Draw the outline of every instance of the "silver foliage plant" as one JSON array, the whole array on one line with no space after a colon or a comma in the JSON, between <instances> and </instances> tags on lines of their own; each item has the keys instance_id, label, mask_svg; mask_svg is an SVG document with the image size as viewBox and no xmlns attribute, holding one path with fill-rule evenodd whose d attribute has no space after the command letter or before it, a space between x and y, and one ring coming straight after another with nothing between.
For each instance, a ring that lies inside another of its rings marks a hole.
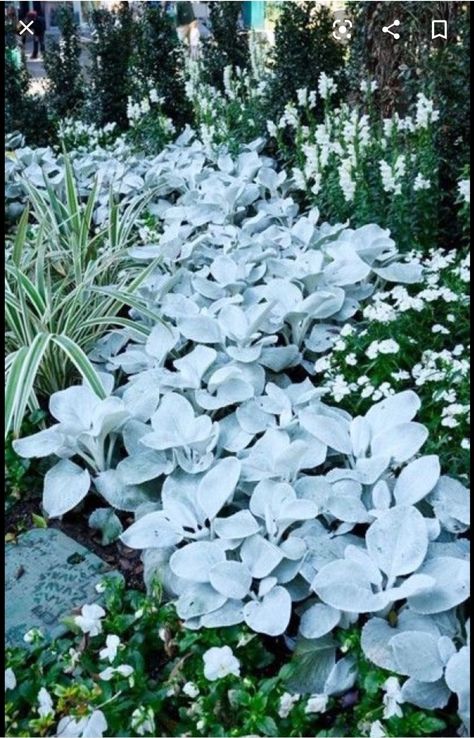
<instances>
[{"instance_id":1,"label":"silver foliage plant","mask_svg":"<svg viewBox=\"0 0 474 738\"><path fill-rule=\"evenodd\" d=\"M150 207L161 223L160 241L131 249L131 256L145 263L161 255L162 265L140 290L150 309L130 311L136 327L116 330L99 343L92 356L110 396L100 401L87 386L71 387L50 397L50 411L58 424L14 444L18 453L26 457L56 455L61 460L46 474L43 505L48 516L60 516L81 502L92 487L115 509L134 512L136 520L120 537L127 546L143 550L146 582L158 574L186 626L194 629L246 623L254 631L276 637L287 633L293 614L299 618L299 665L292 683L295 691L339 694L354 685L355 664L351 656L340 657L333 632L363 619L362 648L370 661L403 676L402 699L424 708L444 707L452 691L457 694L461 719L468 724L468 630L459 608L468 596L468 541L461 536L469 529L469 493L461 483L441 474L438 457L421 453L429 431L415 420L420 403L416 393L407 390L375 404L364 416L355 417L327 403L324 391L313 384L314 360L336 340L342 324L351 319L379 280L411 282L422 278L418 264L402 262L388 233L374 224L356 229L319 223L316 209L300 216L284 173L277 173L272 162L250 147L234 160L226 153L209 162L200 143L187 134L150 162L141 179L159 191ZM117 372L127 380L115 382Z\"/></svg>"}]
</instances>

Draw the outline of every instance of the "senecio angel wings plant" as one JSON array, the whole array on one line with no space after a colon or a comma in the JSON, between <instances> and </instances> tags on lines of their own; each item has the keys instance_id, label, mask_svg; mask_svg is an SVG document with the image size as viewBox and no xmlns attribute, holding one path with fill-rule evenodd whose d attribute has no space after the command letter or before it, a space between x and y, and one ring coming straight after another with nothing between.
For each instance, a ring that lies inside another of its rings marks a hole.
<instances>
[{"instance_id":1,"label":"senecio angel wings plant","mask_svg":"<svg viewBox=\"0 0 474 738\"><path fill-rule=\"evenodd\" d=\"M295 692L340 694L355 684L356 662L338 649L337 630L361 621L363 653L374 663L406 678L399 699L427 708L443 707L456 692L461 717L467 725L467 625L462 618L462 605L468 597L468 492L460 482L442 474L437 456L421 454L428 432L415 418L421 402L412 390L388 397L357 418L332 405L313 381L315 360L337 340L342 325L353 317L379 281L411 282L423 278L418 264L401 262L389 233L374 225L354 229L318 223L317 210L299 216L284 176L254 150L245 151L235 160L223 153L213 162L207 161L201 146L185 137L153 160L153 167L144 178L164 195L153 205L161 230L158 242L132 248L131 255L145 263L161 255L163 268L149 276L140 289L140 303L130 312L137 329L120 328L99 341L91 356L109 396L99 400L88 386L72 387L51 396L50 410L58 424L14 444L21 456L59 456L45 478L44 507L49 516L60 516L81 502L92 488L115 509L135 512L135 521L120 537L127 546L143 550L146 582L158 574L187 628L220 627L244 622L257 633L296 639L297 665L291 684Z\"/></svg>"}]
</instances>

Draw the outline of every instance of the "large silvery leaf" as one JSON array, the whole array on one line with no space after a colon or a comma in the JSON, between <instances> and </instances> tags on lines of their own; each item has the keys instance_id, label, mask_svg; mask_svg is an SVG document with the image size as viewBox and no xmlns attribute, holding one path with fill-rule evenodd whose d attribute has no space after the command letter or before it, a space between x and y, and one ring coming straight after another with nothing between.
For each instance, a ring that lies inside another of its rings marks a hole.
<instances>
[{"instance_id":1,"label":"large silvery leaf","mask_svg":"<svg viewBox=\"0 0 474 738\"><path fill-rule=\"evenodd\" d=\"M229 599L219 608L205 615L201 616L200 624L202 627L213 628L231 626L237 624L242 623L244 619L243 614L243 605L241 601Z\"/></svg>"},{"instance_id":2,"label":"large silvery leaf","mask_svg":"<svg viewBox=\"0 0 474 738\"><path fill-rule=\"evenodd\" d=\"M173 471L174 463L168 459L164 453L151 450L147 451L145 450L135 455L127 457L120 462L117 467L117 471L124 485L140 484L158 477L163 474L169 474Z\"/></svg>"},{"instance_id":3,"label":"large silvery leaf","mask_svg":"<svg viewBox=\"0 0 474 738\"><path fill-rule=\"evenodd\" d=\"M386 574L391 582L398 576L411 573L418 569L425 558L428 546L428 536L426 527L423 517L415 507L397 507L384 512L369 528L366 534L366 543L369 554L378 567Z\"/></svg>"},{"instance_id":4,"label":"large silvery leaf","mask_svg":"<svg viewBox=\"0 0 474 738\"><path fill-rule=\"evenodd\" d=\"M465 532L470 524L470 495L468 490L458 481L447 476L442 476L429 498L435 512L444 528L453 533Z\"/></svg>"},{"instance_id":5,"label":"large silvery leaf","mask_svg":"<svg viewBox=\"0 0 474 738\"><path fill-rule=\"evenodd\" d=\"M180 596L176 603L176 610L180 618L187 619L198 617L215 611L224 605L226 601L226 597L215 591L211 585L207 583L198 583L189 587Z\"/></svg>"},{"instance_id":6,"label":"large silvery leaf","mask_svg":"<svg viewBox=\"0 0 474 738\"><path fill-rule=\"evenodd\" d=\"M470 569L469 562L461 559L448 556L442 556L425 561L418 571L419 574L426 574L434 579L435 583L427 592L414 595L408 599L410 607L414 612L422 614L430 614L439 613L449 610L469 598Z\"/></svg>"},{"instance_id":7,"label":"large silvery leaf","mask_svg":"<svg viewBox=\"0 0 474 738\"><path fill-rule=\"evenodd\" d=\"M423 425L413 422L408 422L393 426L378 433L373 438L371 444L372 453L376 456L379 455L384 455L388 456L398 463L403 463L415 455L428 438L428 431Z\"/></svg>"},{"instance_id":8,"label":"large silvery leaf","mask_svg":"<svg viewBox=\"0 0 474 738\"><path fill-rule=\"evenodd\" d=\"M423 269L420 264L410 263L394 263L388 266L379 268L372 268L373 272L387 281L409 284L417 283L421 281L423 273Z\"/></svg>"},{"instance_id":9,"label":"large silvery leaf","mask_svg":"<svg viewBox=\"0 0 474 738\"><path fill-rule=\"evenodd\" d=\"M229 598L236 599L242 599L248 595L252 581L252 577L247 567L242 563L235 561L224 561L215 565L210 569L209 576L209 580L215 590Z\"/></svg>"},{"instance_id":10,"label":"large silvery leaf","mask_svg":"<svg viewBox=\"0 0 474 738\"><path fill-rule=\"evenodd\" d=\"M394 496L398 505L412 505L419 501L428 495L435 486L439 478L440 472L440 465L438 456L434 455L420 457L407 465L401 472L396 482L394 489Z\"/></svg>"},{"instance_id":11,"label":"large silvery leaf","mask_svg":"<svg viewBox=\"0 0 474 738\"><path fill-rule=\"evenodd\" d=\"M304 410L299 413L300 422L303 428L320 441L330 447L345 454L350 454L352 449L349 433L349 424L345 420L323 415L318 415L308 410Z\"/></svg>"},{"instance_id":12,"label":"large silvery leaf","mask_svg":"<svg viewBox=\"0 0 474 738\"><path fill-rule=\"evenodd\" d=\"M154 432L142 437L141 442L145 445L158 450L163 450L185 446L205 441L211 435L213 425L211 419L206 416L195 417L192 406L187 399L176 393L170 393L164 396L156 412L152 417L151 421Z\"/></svg>"},{"instance_id":13,"label":"large silvery leaf","mask_svg":"<svg viewBox=\"0 0 474 738\"><path fill-rule=\"evenodd\" d=\"M352 560L337 560L326 565L318 572L312 583L312 588L323 602L334 608L349 612L374 612L382 609L389 602L384 592L375 593L362 565Z\"/></svg>"},{"instance_id":14,"label":"large silvery leaf","mask_svg":"<svg viewBox=\"0 0 474 738\"><path fill-rule=\"evenodd\" d=\"M409 631L393 636L390 642L398 672L424 682L434 682L440 679L443 673L443 663L438 652L437 639L427 633L420 631Z\"/></svg>"},{"instance_id":15,"label":"large silvery leaf","mask_svg":"<svg viewBox=\"0 0 474 738\"><path fill-rule=\"evenodd\" d=\"M324 694L331 695L336 695L345 693L354 686L358 673L357 663L354 657L350 656L346 656L337 661L330 673L326 681L324 688Z\"/></svg>"},{"instance_id":16,"label":"large silvery leaf","mask_svg":"<svg viewBox=\"0 0 474 738\"><path fill-rule=\"evenodd\" d=\"M301 694L308 694L323 693L326 682L335 664L336 644L330 636L326 636L320 639L309 640L303 639L298 640L291 663L292 667L291 675L286 682L286 686L293 692Z\"/></svg>"},{"instance_id":17,"label":"large silvery leaf","mask_svg":"<svg viewBox=\"0 0 474 738\"><path fill-rule=\"evenodd\" d=\"M396 671L396 666L392 650L388 643L397 632L386 620L378 617L372 617L363 627L361 633L361 646L365 657L381 668L391 671Z\"/></svg>"},{"instance_id":18,"label":"large silvery leaf","mask_svg":"<svg viewBox=\"0 0 474 738\"><path fill-rule=\"evenodd\" d=\"M147 514L140 518L127 529L120 537L121 541L130 548L138 549L157 548L165 548L173 546L179 543L183 540L183 532L179 527L174 525L167 519L162 511L158 511Z\"/></svg>"},{"instance_id":19,"label":"large silvery leaf","mask_svg":"<svg viewBox=\"0 0 474 738\"><path fill-rule=\"evenodd\" d=\"M269 575L282 560L283 555L279 548L274 545L258 534L245 539L240 552L242 561L244 562L254 577L260 579Z\"/></svg>"},{"instance_id":20,"label":"large silvery leaf","mask_svg":"<svg viewBox=\"0 0 474 738\"><path fill-rule=\"evenodd\" d=\"M24 458L38 458L45 457L58 452L63 444L63 435L57 426L46 429L27 437L19 439L13 441L13 449L18 455Z\"/></svg>"},{"instance_id":21,"label":"large silvery leaf","mask_svg":"<svg viewBox=\"0 0 474 738\"><path fill-rule=\"evenodd\" d=\"M150 501L150 496L141 485L125 485L122 480L117 470L108 470L101 473L94 478L94 485L96 489L113 508L129 512L133 512L142 504Z\"/></svg>"},{"instance_id":22,"label":"large silvery leaf","mask_svg":"<svg viewBox=\"0 0 474 738\"><path fill-rule=\"evenodd\" d=\"M372 406L368 411L365 416L371 427L373 436L374 435L395 425L409 422L414 418L420 407L421 403L416 393L411 390L407 390L388 397Z\"/></svg>"},{"instance_id":23,"label":"large silvery leaf","mask_svg":"<svg viewBox=\"0 0 474 738\"><path fill-rule=\"evenodd\" d=\"M449 700L450 692L444 679L440 679L435 682L424 682L410 677L402 686L401 695L404 702L407 702L423 709L433 710L445 707Z\"/></svg>"},{"instance_id":24,"label":"large silvery leaf","mask_svg":"<svg viewBox=\"0 0 474 738\"><path fill-rule=\"evenodd\" d=\"M280 635L285 632L289 622L291 614L291 598L287 590L280 586L276 586L267 594L263 598L261 602L253 601L246 604L244 608L244 619L247 625L254 631L272 636Z\"/></svg>"},{"instance_id":25,"label":"large silvery leaf","mask_svg":"<svg viewBox=\"0 0 474 738\"><path fill-rule=\"evenodd\" d=\"M225 561L225 554L218 542L199 541L191 543L176 551L170 558L170 567L172 571L176 576L199 583L210 582L210 571L213 566L217 564Z\"/></svg>"},{"instance_id":26,"label":"large silvery leaf","mask_svg":"<svg viewBox=\"0 0 474 738\"><path fill-rule=\"evenodd\" d=\"M94 412L100 400L88 386L73 386L55 393L50 397L49 408L51 415L60 422L64 431L76 435L83 431L89 430L91 426Z\"/></svg>"},{"instance_id":27,"label":"large silvery leaf","mask_svg":"<svg viewBox=\"0 0 474 738\"><path fill-rule=\"evenodd\" d=\"M300 626L300 632L304 638L310 639L322 637L333 630L338 624L341 618L341 612L327 605L321 603L317 603L306 610L301 617Z\"/></svg>"},{"instance_id":28,"label":"large silvery leaf","mask_svg":"<svg viewBox=\"0 0 474 738\"><path fill-rule=\"evenodd\" d=\"M179 339L179 332L174 328L163 323L157 323L152 329L146 343L146 350L149 355L155 358L160 362L164 361L170 350L174 348Z\"/></svg>"},{"instance_id":29,"label":"large silvery leaf","mask_svg":"<svg viewBox=\"0 0 474 738\"><path fill-rule=\"evenodd\" d=\"M202 315L186 318L179 320L178 327L182 335L186 338L200 344L222 343L222 334L218 322L214 319L208 316Z\"/></svg>"},{"instance_id":30,"label":"large silvery leaf","mask_svg":"<svg viewBox=\"0 0 474 738\"><path fill-rule=\"evenodd\" d=\"M258 533L260 527L257 521L248 510L242 510L226 518L216 518L214 522L214 530L219 537L225 539L242 539Z\"/></svg>"},{"instance_id":31,"label":"large silvery leaf","mask_svg":"<svg viewBox=\"0 0 474 738\"><path fill-rule=\"evenodd\" d=\"M205 475L199 484L197 492L197 501L209 520L213 520L221 509L232 497L240 475L241 467L240 461L234 458L228 458L220 461L208 472Z\"/></svg>"},{"instance_id":32,"label":"large silvery leaf","mask_svg":"<svg viewBox=\"0 0 474 738\"><path fill-rule=\"evenodd\" d=\"M445 678L448 687L460 697L464 695L468 696L469 692L470 678L470 657L469 648L465 646L459 651L451 657L446 667Z\"/></svg>"},{"instance_id":33,"label":"large silvery leaf","mask_svg":"<svg viewBox=\"0 0 474 738\"><path fill-rule=\"evenodd\" d=\"M43 502L43 508L49 517L58 517L72 509L81 502L88 492L90 487L90 476L88 471L82 469L76 464L68 460L64 459L59 462L46 473L44 481Z\"/></svg>"}]
</instances>

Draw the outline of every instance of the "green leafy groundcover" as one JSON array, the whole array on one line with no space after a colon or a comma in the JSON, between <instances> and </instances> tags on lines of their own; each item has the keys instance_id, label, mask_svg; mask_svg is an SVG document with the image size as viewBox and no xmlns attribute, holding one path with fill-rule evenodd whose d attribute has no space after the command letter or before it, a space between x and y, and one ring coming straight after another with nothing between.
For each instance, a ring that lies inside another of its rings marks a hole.
<instances>
[{"instance_id":1,"label":"green leafy groundcover","mask_svg":"<svg viewBox=\"0 0 474 738\"><path fill-rule=\"evenodd\" d=\"M384 687L391 674L366 662L360 647L360 635L354 627L340 632L338 637L344 650L358 661L359 671L356 684L349 694L326 700L290 695L284 687L293 670L289 664L282 666L287 654L284 644L261 640L244 626L195 632L183 629L171 605L161 604L159 588L155 587L149 596L124 588L122 583L109 580L104 586L103 615L94 621L101 632L84 634L72 615L67 621L71 632L52 644L46 644L38 631L27 633L25 647L6 650L6 736L54 736L219 735L355 736L372 729L372 735L383 735L375 731L388 703ZM456 720L408 706L401 717L393 716L384 722L390 736L455 735ZM225 653L220 663L221 677L208 664L216 648ZM83 732L87 721L94 732Z\"/></svg>"}]
</instances>

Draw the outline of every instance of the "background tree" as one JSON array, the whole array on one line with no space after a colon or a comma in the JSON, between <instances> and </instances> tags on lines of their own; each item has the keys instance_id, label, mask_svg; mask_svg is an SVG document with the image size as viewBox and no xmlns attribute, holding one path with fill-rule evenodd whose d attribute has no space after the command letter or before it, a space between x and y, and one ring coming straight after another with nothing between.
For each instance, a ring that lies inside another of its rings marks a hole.
<instances>
[{"instance_id":1,"label":"background tree","mask_svg":"<svg viewBox=\"0 0 474 738\"><path fill-rule=\"evenodd\" d=\"M241 18L242 2L213 2L209 3L210 22L212 34L212 38L205 40L203 44L204 80L216 87L222 89L222 72L225 66L231 66L234 71L237 67L243 69L247 67L249 63L248 34L243 27Z\"/></svg>"},{"instance_id":2,"label":"background tree","mask_svg":"<svg viewBox=\"0 0 474 738\"><path fill-rule=\"evenodd\" d=\"M275 27L275 43L272 53L272 62L275 76L270 91L271 103L274 115L278 114L289 100L296 100L296 90L306 87L311 90L317 89L317 82L321 71L337 79L339 96L344 92L344 81L342 73L342 67L344 59L344 47L334 39L332 35L334 16L329 8L309 1L299 2L283 2ZM320 99L316 111L322 112L322 105Z\"/></svg>"},{"instance_id":3,"label":"background tree","mask_svg":"<svg viewBox=\"0 0 474 738\"><path fill-rule=\"evenodd\" d=\"M44 64L48 80L47 104L52 117L61 119L67 116L76 116L80 113L84 100L84 83L80 59L81 53L80 35L78 25L74 17L73 9L68 5L62 5L57 12L57 21L61 35L59 41L49 42L44 55Z\"/></svg>"}]
</instances>

